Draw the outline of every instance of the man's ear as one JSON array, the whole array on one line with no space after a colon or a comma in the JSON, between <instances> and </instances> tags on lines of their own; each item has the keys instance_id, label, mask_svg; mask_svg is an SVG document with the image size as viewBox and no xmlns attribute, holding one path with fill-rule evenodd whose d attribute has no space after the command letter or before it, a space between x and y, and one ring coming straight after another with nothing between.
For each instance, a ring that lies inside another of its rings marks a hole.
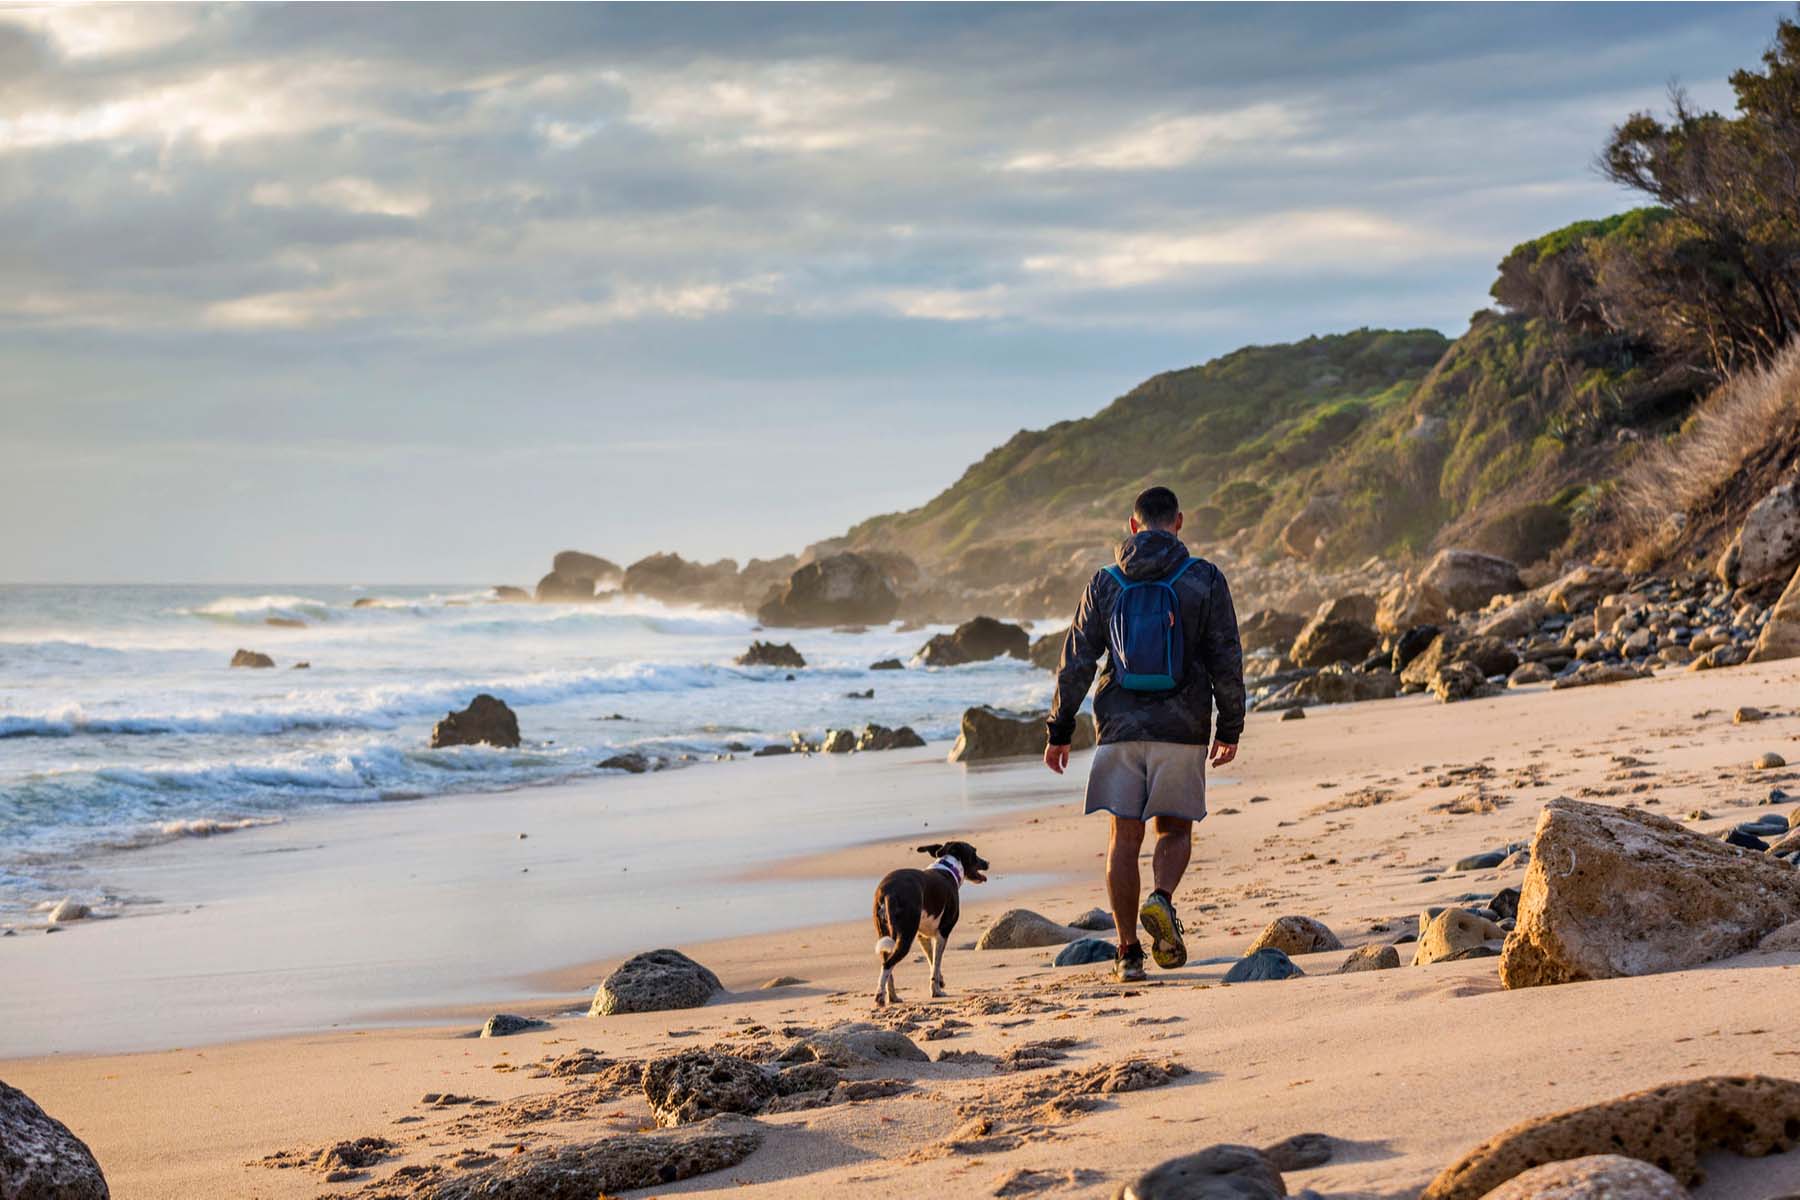
<instances>
[{"instance_id":1,"label":"man's ear","mask_svg":"<svg viewBox=\"0 0 1800 1200\"><path fill-rule=\"evenodd\" d=\"M934 856L938 856L942 855L944 848L942 844L933 844L916 847L916 849L922 853Z\"/></svg>"},{"instance_id":2,"label":"man's ear","mask_svg":"<svg viewBox=\"0 0 1800 1200\"><path fill-rule=\"evenodd\" d=\"M1178 512L1171 530L1172 533L1179 533L1183 524L1185 513Z\"/></svg>"},{"instance_id":3,"label":"man's ear","mask_svg":"<svg viewBox=\"0 0 1800 1200\"><path fill-rule=\"evenodd\" d=\"M1128 517L1127 524L1128 532L1133 535L1139 533L1141 529L1137 519L1134 515Z\"/></svg>"}]
</instances>

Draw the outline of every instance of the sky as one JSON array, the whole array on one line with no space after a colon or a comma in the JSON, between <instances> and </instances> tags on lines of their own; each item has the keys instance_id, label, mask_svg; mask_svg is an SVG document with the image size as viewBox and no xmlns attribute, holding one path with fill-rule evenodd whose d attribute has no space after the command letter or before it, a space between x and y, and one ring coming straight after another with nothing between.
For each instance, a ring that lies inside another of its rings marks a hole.
<instances>
[{"instance_id":1,"label":"sky","mask_svg":"<svg viewBox=\"0 0 1800 1200\"><path fill-rule=\"evenodd\" d=\"M1661 108L1674 80L1707 106L1729 108L1729 71L1756 63L1787 4L1160 6L9 5L0 0L0 506L0 580L531 583L566 546L626 561L657 550L743 559L791 552L873 514L921 504L1012 432L1094 412L1144 378L1240 347L1368 326L1466 329L1506 249L1559 225L1632 206L1591 164L1611 127L1633 110Z\"/></svg>"}]
</instances>

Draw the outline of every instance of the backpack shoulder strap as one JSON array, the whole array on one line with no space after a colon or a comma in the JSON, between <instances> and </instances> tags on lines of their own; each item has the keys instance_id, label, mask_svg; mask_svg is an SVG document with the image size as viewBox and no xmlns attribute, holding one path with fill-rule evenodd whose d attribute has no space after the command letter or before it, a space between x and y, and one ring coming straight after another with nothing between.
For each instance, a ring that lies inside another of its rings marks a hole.
<instances>
[{"instance_id":1,"label":"backpack shoulder strap","mask_svg":"<svg viewBox=\"0 0 1800 1200\"><path fill-rule=\"evenodd\" d=\"M1188 570L1200 562L1198 558L1190 556L1186 561L1172 572L1163 582L1172 585L1178 581Z\"/></svg>"},{"instance_id":2,"label":"backpack shoulder strap","mask_svg":"<svg viewBox=\"0 0 1800 1200\"><path fill-rule=\"evenodd\" d=\"M1127 579L1121 570L1116 566L1108 566L1103 568L1103 572L1108 575L1117 583L1122 587L1129 586Z\"/></svg>"}]
</instances>

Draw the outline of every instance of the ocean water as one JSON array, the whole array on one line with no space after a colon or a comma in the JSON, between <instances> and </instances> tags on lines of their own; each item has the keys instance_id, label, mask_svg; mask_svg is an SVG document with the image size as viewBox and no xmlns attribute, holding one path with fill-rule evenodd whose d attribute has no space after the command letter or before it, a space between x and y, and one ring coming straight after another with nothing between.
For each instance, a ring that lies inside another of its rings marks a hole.
<instances>
[{"instance_id":1,"label":"ocean water","mask_svg":"<svg viewBox=\"0 0 1800 1200\"><path fill-rule=\"evenodd\" d=\"M75 868L105 855L182 837L218 836L259 824L301 820L325 806L376 803L616 776L595 766L610 754L633 749L697 771L736 769L712 760L735 742L753 746L840 726L910 724L926 738L953 737L962 709L978 702L1031 708L1048 702L1050 677L1012 659L945 669L869 672L868 665L888 656L908 660L933 631L774 631L774 641L793 641L809 662L802 671L737 667L731 661L759 634L746 614L669 606L631 596L585 605L496 604L478 587L0 586L0 924L74 890L102 906L128 906L132 897L93 894L95 875ZM521 749L426 748L431 725L481 691L498 695L517 711L525 741ZM274 670L230 669L230 657L240 647L270 654ZM847 698L872 687L873 700Z\"/></svg>"}]
</instances>

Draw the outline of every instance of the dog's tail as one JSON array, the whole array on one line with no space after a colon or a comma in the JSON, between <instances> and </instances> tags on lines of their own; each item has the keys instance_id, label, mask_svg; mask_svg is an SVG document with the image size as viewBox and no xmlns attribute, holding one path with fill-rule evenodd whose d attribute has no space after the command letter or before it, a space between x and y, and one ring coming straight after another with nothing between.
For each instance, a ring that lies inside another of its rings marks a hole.
<instances>
[{"instance_id":1,"label":"dog's tail","mask_svg":"<svg viewBox=\"0 0 1800 1200\"><path fill-rule=\"evenodd\" d=\"M898 947L896 940L890 936L883 936L877 941L875 949L877 955L884 958Z\"/></svg>"},{"instance_id":2,"label":"dog's tail","mask_svg":"<svg viewBox=\"0 0 1800 1200\"><path fill-rule=\"evenodd\" d=\"M914 932L900 929L893 920L887 897L883 896L877 908L877 930L883 934L876 943L876 952L881 959L884 970L891 970L898 964L904 961L914 942Z\"/></svg>"}]
</instances>

